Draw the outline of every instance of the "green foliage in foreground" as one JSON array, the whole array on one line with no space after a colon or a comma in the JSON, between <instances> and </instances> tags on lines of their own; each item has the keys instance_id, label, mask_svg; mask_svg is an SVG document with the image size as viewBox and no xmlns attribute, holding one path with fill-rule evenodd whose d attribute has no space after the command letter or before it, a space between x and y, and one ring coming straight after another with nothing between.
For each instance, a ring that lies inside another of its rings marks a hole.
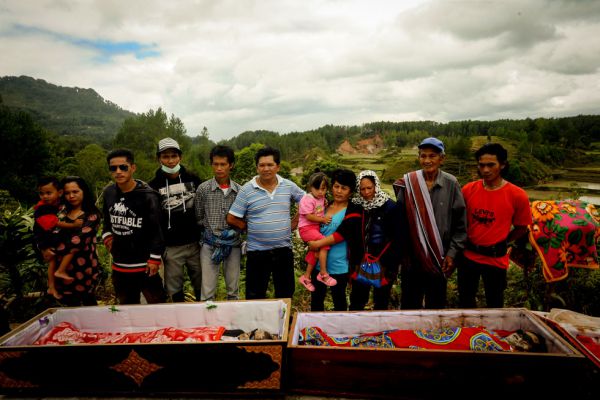
<instances>
[{"instance_id":1,"label":"green foliage in foreground","mask_svg":"<svg viewBox=\"0 0 600 400\"><path fill-rule=\"evenodd\" d=\"M4 209L0 217L0 306L8 303L12 318L19 321L25 320L32 316L23 309L24 300L33 293L45 292L47 285L46 268L38 259L33 246L33 209L24 209L19 206L15 210ZM41 302L39 296L34 296L32 308L40 311L46 307L38 308Z\"/></svg>"},{"instance_id":2,"label":"green foliage in foreground","mask_svg":"<svg viewBox=\"0 0 600 400\"><path fill-rule=\"evenodd\" d=\"M33 249L32 227L33 223L32 210L19 207L14 210L4 210L0 218L0 304L6 305L12 322L24 322L49 307L61 305L45 294L47 286L46 265L40 262ZM545 283L539 268L526 274L521 268L512 265L508 272L508 285L505 295L505 307L523 307L534 310L548 310L554 307L564 308L594 316L600 316L600 270L591 270L574 268L570 269L568 278L560 282L549 284ZM97 246L101 264L101 277L96 294L101 304L115 304L115 298L110 279L110 256L101 244ZM292 304L294 311L310 311L310 292L297 282ZM304 258L305 248L300 238L293 238L296 279L302 274L305 268ZM448 281L448 308L458 307L456 272ZM400 307L400 281L393 286L391 307L396 308ZM222 301L226 299L224 280L221 275L216 300ZM241 277L240 298L245 297L245 270L242 265ZM192 286L186 285L186 300L194 301ZM333 310L333 305L329 294L325 303L326 310ZM483 307L485 303L482 290L478 296L479 305ZM267 295L273 296L272 286ZM373 306L369 303L368 308Z\"/></svg>"}]
</instances>

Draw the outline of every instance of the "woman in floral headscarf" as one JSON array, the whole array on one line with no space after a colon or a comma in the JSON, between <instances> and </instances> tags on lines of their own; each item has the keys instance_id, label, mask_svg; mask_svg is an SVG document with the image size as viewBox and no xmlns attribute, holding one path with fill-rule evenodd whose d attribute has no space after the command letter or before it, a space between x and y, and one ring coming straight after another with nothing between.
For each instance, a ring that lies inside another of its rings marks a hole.
<instances>
[{"instance_id":1,"label":"woman in floral headscarf","mask_svg":"<svg viewBox=\"0 0 600 400\"><path fill-rule=\"evenodd\" d=\"M364 258L366 253L378 258L383 271L383 277L381 281L381 287L373 287L374 309L379 310L388 310L391 288L397 276L400 262L399 245L399 219L402 215L397 212L395 202L381 189L379 179L374 171L366 170L360 173L357 178L357 192L348 206L344 220L335 233L320 240L308 243L312 249L346 240L348 245L350 269L356 273ZM350 297L350 310L363 310L369 299L371 285L354 280L352 286Z\"/></svg>"}]
</instances>

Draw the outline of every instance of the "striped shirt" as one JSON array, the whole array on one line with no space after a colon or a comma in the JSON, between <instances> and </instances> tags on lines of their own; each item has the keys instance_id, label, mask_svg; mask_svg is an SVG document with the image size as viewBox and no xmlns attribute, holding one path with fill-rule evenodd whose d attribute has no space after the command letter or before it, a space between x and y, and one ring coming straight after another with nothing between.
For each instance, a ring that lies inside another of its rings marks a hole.
<instances>
[{"instance_id":1,"label":"striped shirt","mask_svg":"<svg viewBox=\"0 0 600 400\"><path fill-rule=\"evenodd\" d=\"M297 203L301 200L305 193L294 183L277 175L278 184L271 194L256 183L257 176L244 185L243 185L229 211L233 216L246 219L247 225L247 242L249 251L259 251L285 247L291 248L291 230L290 207L292 200Z\"/></svg>"},{"instance_id":2,"label":"striped shirt","mask_svg":"<svg viewBox=\"0 0 600 400\"><path fill-rule=\"evenodd\" d=\"M225 195L214 177L213 178L200 184L196 192L195 203L195 210L197 223L210 233L216 236L220 236L222 231L230 228L226 221L226 216L238 193L242 186L230 179L230 187ZM240 241L238 233L235 245L239 245Z\"/></svg>"}]
</instances>

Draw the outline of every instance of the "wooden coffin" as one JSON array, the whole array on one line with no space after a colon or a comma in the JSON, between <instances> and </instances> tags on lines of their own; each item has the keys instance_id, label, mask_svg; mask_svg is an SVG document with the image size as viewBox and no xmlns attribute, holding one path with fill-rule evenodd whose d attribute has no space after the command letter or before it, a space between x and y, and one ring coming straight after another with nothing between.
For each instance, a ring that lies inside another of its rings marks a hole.
<instances>
[{"instance_id":1,"label":"wooden coffin","mask_svg":"<svg viewBox=\"0 0 600 400\"><path fill-rule=\"evenodd\" d=\"M526 309L484 309L480 310L442 310L298 313L294 317L288 343L289 387L290 392L318 395L405 398L429 398L445 394L455 398L488 397L492 395L512 395L522 399L526 393L537 396L544 394L554 397L560 393L587 398L595 391L583 356ZM535 332L546 340L547 353L483 352L457 350L385 349L315 346L298 345L299 332L304 328L318 326L330 336L353 336L395 329L406 330L480 326L493 330L512 330L522 329Z\"/></svg>"},{"instance_id":2,"label":"wooden coffin","mask_svg":"<svg viewBox=\"0 0 600 400\"><path fill-rule=\"evenodd\" d=\"M595 366L600 374L600 353L594 350L598 348L592 344L600 344L600 318L586 315L568 310L554 308L548 313L536 313L546 323L552 327L563 337L592 362ZM594 349L590 348L590 345L594 346Z\"/></svg>"},{"instance_id":3,"label":"wooden coffin","mask_svg":"<svg viewBox=\"0 0 600 400\"><path fill-rule=\"evenodd\" d=\"M10 394L97 395L123 395L130 396L155 394L202 395L275 395L283 393L282 381L285 368L284 359L289 327L290 299L275 300L243 301L122 306L105 306L49 309L8 334L0 338L0 393ZM274 340L225 340L196 343L176 342L140 344L94 344L32 345L37 340L62 322L67 322L86 332L146 332L168 327L187 328L222 326L229 330L251 331L261 329L274 335Z\"/></svg>"}]
</instances>

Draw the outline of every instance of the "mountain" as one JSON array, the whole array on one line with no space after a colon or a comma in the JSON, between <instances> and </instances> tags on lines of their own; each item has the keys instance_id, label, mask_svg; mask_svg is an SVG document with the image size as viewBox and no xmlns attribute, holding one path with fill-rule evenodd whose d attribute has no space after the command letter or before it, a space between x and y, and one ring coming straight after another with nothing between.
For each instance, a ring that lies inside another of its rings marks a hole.
<instances>
[{"instance_id":1,"label":"mountain","mask_svg":"<svg viewBox=\"0 0 600 400\"><path fill-rule=\"evenodd\" d=\"M36 79L26 76L6 76L0 78L0 98L3 105L29 113L39 125L60 135L80 135L91 136L99 142L105 142L114 136L118 131L124 120L136 115L103 98L94 89L85 89L74 87L64 87L55 85L40 79Z\"/></svg>"}]
</instances>

